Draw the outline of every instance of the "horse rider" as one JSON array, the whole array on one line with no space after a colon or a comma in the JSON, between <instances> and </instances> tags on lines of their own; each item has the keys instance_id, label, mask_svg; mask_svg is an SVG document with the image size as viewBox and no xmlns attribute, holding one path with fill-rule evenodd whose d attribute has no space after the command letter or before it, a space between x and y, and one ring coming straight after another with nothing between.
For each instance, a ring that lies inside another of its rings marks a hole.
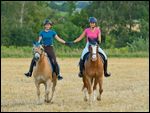
<instances>
[{"instance_id":1,"label":"horse rider","mask_svg":"<svg viewBox=\"0 0 150 113\"><path fill-rule=\"evenodd\" d=\"M80 68L80 71L78 75L79 77L83 77L84 62L83 58L85 54L89 52L88 48L89 44L89 39L92 40L96 40L98 43L98 45L100 41L101 43L101 29L100 31L99 27L96 27L97 19L94 17L90 17L89 20L90 27L85 29L81 35L72 42L69 42L73 44L74 43L78 42L86 36L87 40L86 38L86 45L82 53L79 64ZM98 50L99 53L103 54L104 58L104 76L107 77L111 76L111 74L107 72L107 57L103 50L99 47Z\"/></svg>"},{"instance_id":2,"label":"horse rider","mask_svg":"<svg viewBox=\"0 0 150 113\"><path fill-rule=\"evenodd\" d=\"M43 47L44 47L44 51L47 53L48 57L52 64L54 72L55 72L58 77L58 80L62 80L63 78L60 73L60 70L57 62L56 59L55 53L53 47L53 43L54 39L56 39L60 42L64 44L69 46L69 43L60 38L54 30L51 30L51 29L53 25L53 24L49 19L45 19L43 23L44 28L41 32L40 30L39 36L38 43L42 43ZM29 71L26 73L24 74L28 77L31 77L33 70L33 68L36 64L35 59L34 61L34 57L31 62Z\"/></svg>"}]
</instances>

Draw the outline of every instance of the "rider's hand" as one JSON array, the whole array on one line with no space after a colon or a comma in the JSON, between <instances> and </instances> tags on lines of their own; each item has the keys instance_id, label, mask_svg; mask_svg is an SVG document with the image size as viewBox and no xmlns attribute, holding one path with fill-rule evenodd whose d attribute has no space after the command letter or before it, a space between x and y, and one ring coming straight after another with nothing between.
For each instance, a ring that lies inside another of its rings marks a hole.
<instances>
[{"instance_id":1,"label":"rider's hand","mask_svg":"<svg viewBox=\"0 0 150 113\"><path fill-rule=\"evenodd\" d=\"M75 43L73 42L65 42L65 45L70 46L71 46Z\"/></svg>"}]
</instances>

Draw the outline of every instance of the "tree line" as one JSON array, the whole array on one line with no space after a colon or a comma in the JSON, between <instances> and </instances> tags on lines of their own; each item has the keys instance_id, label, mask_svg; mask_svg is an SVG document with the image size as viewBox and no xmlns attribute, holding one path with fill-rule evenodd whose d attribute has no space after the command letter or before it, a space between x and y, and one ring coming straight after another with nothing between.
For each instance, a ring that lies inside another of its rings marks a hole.
<instances>
[{"instance_id":1,"label":"tree line","mask_svg":"<svg viewBox=\"0 0 150 113\"><path fill-rule=\"evenodd\" d=\"M62 38L67 41L71 41L80 36L80 35L86 27L89 27L88 18L92 16L96 17L98 21L97 26L99 26L102 32L102 41L101 46L105 48L117 48L128 47L134 50L142 49L144 50L148 49L149 33L149 1L94 1L92 2L80 11L81 12L76 11L76 1L67 1L60 5L54 3L56 2L50 1L2 1L1 4L1 45L8 46L8 47L12 45L17 47L18 46L32 46L32 41L37 40L39 31L43 29L42 23L45 18L49 18L54 24L53 28L58 34ZM79 43L75 45L75 48L84 47L85 45L85 39ZM62 47L62 45L55 40L55 46Z\"/></svg>"}]
</instances>

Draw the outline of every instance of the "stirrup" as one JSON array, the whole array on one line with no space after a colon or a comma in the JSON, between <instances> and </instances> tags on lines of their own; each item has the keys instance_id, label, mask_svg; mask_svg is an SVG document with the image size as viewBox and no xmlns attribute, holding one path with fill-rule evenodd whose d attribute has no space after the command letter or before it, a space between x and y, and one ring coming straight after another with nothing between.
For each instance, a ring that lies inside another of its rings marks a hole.
<instances>
[{"instance_id":1,"label":"stirrup","mask_svg":"<svg viewBox=\"0 0 150 113\"><path fill-rule=\"evenodd\" d=\"M63 78L60 72L57 76L58 80L62 80Z\"/></svg>"},{"instance_id":2,"label":"stirrup","mask_svg":"<svg viewBox=\"0 0 150 113\"><path fill-rule=\"evenodd\" d=\"M25 76L30 77L31 77L32 73L31 75L31 72L27 72L29 73L24 73Z\"/></svg>"},{"instance_id":3,"label":"stirrup","mask_svg":"<svg viewBox=\"0 0 150 113\"><path fill-rule=\"evenodd\" d=\"M62 80L63 78L63 77L58 75L58 80Z\"/></svg>"},{"instance_id":4,"label":"stirrup","mask_svg":"<svg viewBox=\"0 0 150 113\"><path fill-rule=\"evenodd\" d=\"M81 72L79 72L78 76L81 77L83 77L83 73Z\"/></svg>"},{"instance_id":5,"label":"stirrup","mask_svg":"<svg viewBox=\"0 0 150 113\"><path fill-rule=\"evenodd\" d=\"M105 77L107 77L111 76L111 73L105 73Z\"/></svg>"}]
</instances>

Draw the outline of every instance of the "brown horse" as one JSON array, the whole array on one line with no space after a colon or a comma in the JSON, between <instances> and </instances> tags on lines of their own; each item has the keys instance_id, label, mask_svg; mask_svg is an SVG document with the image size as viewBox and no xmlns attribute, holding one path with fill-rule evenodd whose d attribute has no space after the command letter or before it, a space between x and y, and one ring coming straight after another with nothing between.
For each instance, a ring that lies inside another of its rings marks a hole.
<instances>
[{"instance_id":1,"label":"brown horse","mask_svg":"<svg viewBox=\"0 0 150 113\"><path fill-rule=\"evenodd\" d=\"M98 45L97 43L91 44L93 43L89 43L89 55L87 59L84 64L85 69L83 71L83 82L84 84L82 90L84 90L84 94L85 94L84 100L87 101L89 99L89 105L90 104L92 103L92 89L93 81L94 79L94 84L93 88L94 94L93 92L94 96L94 100L96 100L96 88L98 83L99 85L99 97L98 95L97 100L101 100L101 95L103 91L102 87L103 77L103 63L102 58L98 53ZM89 97L88 99L88 95L89 94ZM87 93L88 91L88 94L87 94Z\"/></svg>"},{"instance_id":2,"label":"brown horse","mask_svg":"<svg viewBox=\"0 0 150 113\"><path fill-rule=\"evenodd\" d=\"M34 68L33 75L35 80L35 84L37 89L38 103L38 104L42 103L40 101L40 85L42 82L45 86L45 102L47 102L47 103L52 101L53 96L55 89L55 88L57 81L57 77L55 73L52 74L52 67L49 62L48 59L47 55L44 51L44 48L40 45L38 45L38 46L34 44L33 50L34 54L34 58L36 62L36 66ZM49 100L49 95L51 84L53 84L51 97Z\"/></svg>"}]
</instances>

